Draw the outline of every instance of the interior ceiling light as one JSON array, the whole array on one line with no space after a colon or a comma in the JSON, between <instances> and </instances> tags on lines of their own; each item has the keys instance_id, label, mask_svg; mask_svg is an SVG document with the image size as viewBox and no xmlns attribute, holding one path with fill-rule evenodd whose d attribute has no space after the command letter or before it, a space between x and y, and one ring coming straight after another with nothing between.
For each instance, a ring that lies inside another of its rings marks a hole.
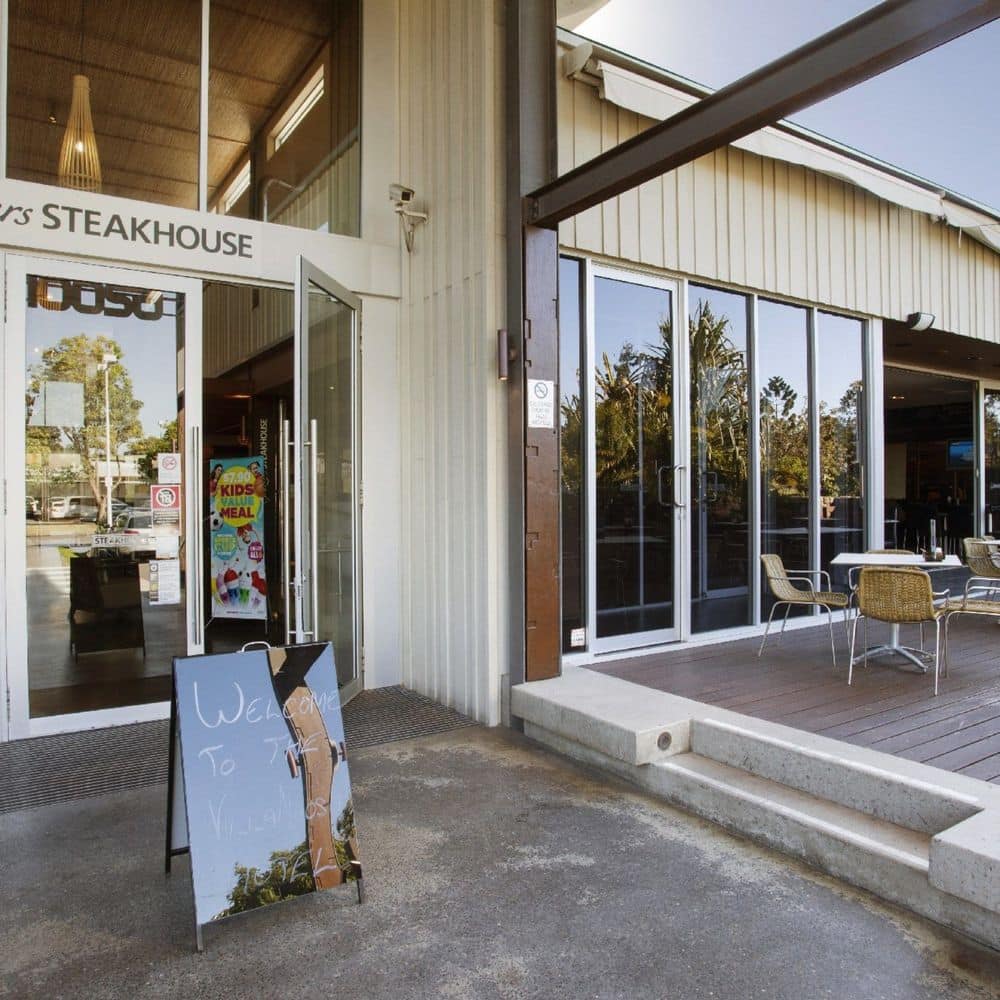
<instances>
[{"instance_id":1,"label":"interior ceiling light","mask_svg":"<svg viewBox=\"0 0 1000 1000\"><path fill-rule=\"evenodd\" d=\"M984 360L984 356L980 355L973 354L969 354L965 359L971 362L979 362Z\"/></svg>"},{"instance_id":2,"label":"interior ceiling light","mask_svg":"<svg viewBox=\"0 0 1000 1000\"><path fill-rule=\"evenodd\" d=\"M897 394L890 395L890 399L896 401L903 400L906 398L905 395Z\"/></svg>"},{"instance_id":3,"label":"interior ceiling light","mask_svg":"<svg viewBox=\"0 0 1000 1000\"><path fill-rule=\"evenodd\" d=\"M81 0L80 25L79 72L73 76L71 105L59 160L58 177L60 185L80 190L100 192L102 184L101 169L91 112L89 78L83 74L84 0Z\"/></svg>"}]
</instances>

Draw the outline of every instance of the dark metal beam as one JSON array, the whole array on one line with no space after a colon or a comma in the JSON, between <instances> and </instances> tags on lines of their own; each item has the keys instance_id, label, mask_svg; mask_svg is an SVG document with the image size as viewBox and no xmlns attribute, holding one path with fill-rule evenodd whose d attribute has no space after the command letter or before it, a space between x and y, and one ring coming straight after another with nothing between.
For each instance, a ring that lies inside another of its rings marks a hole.
<instances>
[{"instance_id":1,"label":"dark metal beam","mask_svg":"<svg viewBox=\"0 0 1000 1000\"><path fill-rule=\"evenodd\" d=\"M1000 0L889 0L731 84L659 124L565 174L528 195L526 222L547 228L806 107L898 65L1000 17Z\"/></svg>"},{"instance_id":2,"label":"dark metal beam","mask_svg":"<svg viewBox=\"0 0 1000 1000\"><path fill-rule=\"evenodd\" d=\"M558 333L549 320L554 315L556 290L556 240L547 245L553 266L542 268L545 295L529 290L539 277L525 265L525 253L529 237L523 226L524 195L556 177L556 0L506 0L506 224L506 318L509 342L514 356L509 366L508 397L508 634L509 652L508 685L558 672L558 549L559 527L558 472L553 473L550 447L538 448L538 432L529 432L525 422L525 369L531 365L532 378L556 379ZM536 343L540 348L526 349L526 300L545 318L544 334ZM540 608L532 605L545 588L557 598L554 612L550 601ZM547 294L552 310L544 309ZM551 651L555 634L555 656Z\"/></svg>"}]
</instances>

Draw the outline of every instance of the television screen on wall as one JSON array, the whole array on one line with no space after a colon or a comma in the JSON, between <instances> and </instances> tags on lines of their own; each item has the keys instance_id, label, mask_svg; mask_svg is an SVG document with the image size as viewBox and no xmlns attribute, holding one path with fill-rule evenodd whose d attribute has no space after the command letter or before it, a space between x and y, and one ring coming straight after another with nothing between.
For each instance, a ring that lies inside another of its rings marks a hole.
<instances>
[{"instance_id":1,"label":"television screen on wall","mask_svg":"<svg viewBox=\"0 0 1000 1000\"><path fill-rule=\"evenodd\" d=\"M974 449L972 440L955 440L948 442L947 465L948 470L971 470L974 466Z\"/></svg>"}]
</instances>

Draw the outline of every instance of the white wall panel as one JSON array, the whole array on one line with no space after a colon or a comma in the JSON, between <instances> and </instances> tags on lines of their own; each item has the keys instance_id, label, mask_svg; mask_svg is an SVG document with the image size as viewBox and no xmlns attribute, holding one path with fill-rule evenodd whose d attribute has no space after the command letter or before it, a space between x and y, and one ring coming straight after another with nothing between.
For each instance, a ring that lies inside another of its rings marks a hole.
<instances>
[{"instance_id":1,"label":"white wall panel","mask_svg":"<svg viewBox=\"0 0 1000 1000\"><path fill-rule=\"evenodd\" d=\"M495 375L495 330L502 325L503 251L502 96L503 28L498 0L412 0L399 3L400 180L415 189L419 208L429 213L429 221L417 230L413 254L402 251L403 309L399 370L403 505L402 552L403 683L490 725L499 721L500 677L506 661L505 565L506 507L505 394ZM601 108L594 103L586 141L596 154L601 146ZM592 224L598 239L602 228L599 208Z\"/></svg>"},{"instance_id":2,"label":"white wall panel","mask_svg":"<svg viewBox=\"0 0 1000 1000\"><path fill-rule=\"evenodd\" d=\"M800 166L729 147L703 157L583 215L559 228L562 242L568 247L801 299L837 309L847 309L898 320L917 309L935 313L937 329L1000 342L1000 256L959 231L920 212L890 204L851 184ZM561 77L558 83L562 169L579 164L607 147L616 135L619 141L655 123L601 99L593 85Z\"/></svg>"}]
</instances>

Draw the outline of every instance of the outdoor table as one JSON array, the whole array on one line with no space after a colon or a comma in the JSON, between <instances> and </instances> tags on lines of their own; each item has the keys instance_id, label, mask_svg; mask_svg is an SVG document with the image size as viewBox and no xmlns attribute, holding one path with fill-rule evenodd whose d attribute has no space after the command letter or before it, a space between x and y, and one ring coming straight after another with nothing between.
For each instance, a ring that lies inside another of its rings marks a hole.
<instances>
[{"instance_id":1,"label":"outdoor table","mask_svg":"<svg viewBox=\"0 0 1000 1000\"><path fill-rule=\"evenodd\" d=\"M915 567L927 570L950 569L961 568L962 564L957 555L946 555L943 560L932 561L926 559L921 555L882 553L862 553L842 552L831 560L831 566L858 567L872 566ZM892 654L901 656L918 666L925 673L928 667L921 657L922 652L903 646L900 642L900 625L890 623L890 635L887 643L870 648L864 653L854 658L855 663L863 659L865 655L869 657Z\"/></svg>"}]
</instances>

